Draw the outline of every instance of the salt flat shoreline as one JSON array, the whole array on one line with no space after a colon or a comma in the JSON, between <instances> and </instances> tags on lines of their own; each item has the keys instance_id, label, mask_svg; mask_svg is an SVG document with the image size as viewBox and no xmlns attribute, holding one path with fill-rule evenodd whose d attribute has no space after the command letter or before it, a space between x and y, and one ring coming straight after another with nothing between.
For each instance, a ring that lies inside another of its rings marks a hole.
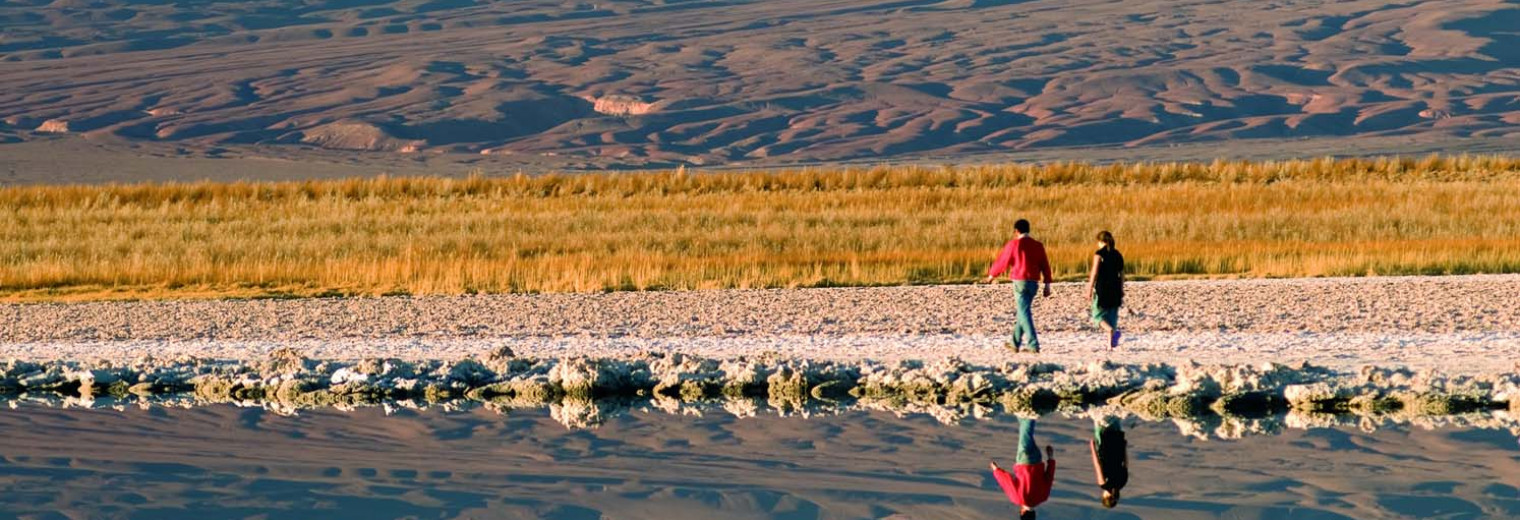
<instances>
[{"instance_id":1,"label":"salt flat shoreline","mask_svg":"<svg viewBox=\"0 0 1520 520\"><path fill-rule=\"evenodd\" d=\"M1467 373L1513 372L1520 357L1520 275L1132 282L1121 324L1127 333L1125 344L1112 353L1086 318L1085 285L1055 284L1055 296L1038 300L1035 316L1045 350L1038 356L1012 354L1001 347L1012 327L1011 285L943 286L484 296L9 304L0 307L0 358L39 360L194 356L236 360L261 359L279 347L292 347L311 358L457 359L509 347L520 356L625 356L653 350L725 358L773 352L782 356L843 361L959 358L976 364L1015 361L1234 364L1271 361L1347 368L1370 364Z\"/></svg>"}]
</instances>

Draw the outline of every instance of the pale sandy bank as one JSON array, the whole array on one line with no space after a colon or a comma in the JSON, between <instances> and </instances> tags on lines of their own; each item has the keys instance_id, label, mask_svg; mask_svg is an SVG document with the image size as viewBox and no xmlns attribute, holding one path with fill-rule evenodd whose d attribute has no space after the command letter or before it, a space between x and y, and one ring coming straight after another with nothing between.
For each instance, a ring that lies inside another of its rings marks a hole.
<instances>
[{"instance_id":1,"label":"pale sandy bank","mask_svg":"<svg viewBox=\"0 0 1520 520\"><path fill-rule=\"evenodd\" d=\"M655 349L721 358L772 351L782 355L841 360L937 359L952 356L983 363L1016 358L1001 347L1012 327L1010 285L956 286L449 297L0 305L0 358L47 359L193 355L231 359L261 358L274 347L291 346L314 358L394 357L448 359L508 346L522 356L614 356ZM1036 317L1045 350L1039 359L1057 362L1087 361L1236 363L1309 361L1323 366L1400 365L1464 372L1509 371L1520 358L1520 275L1152 282L1131 284L1122 323L1128 334L1120 350L1110 353L1085 316L1085 287L1075 284L1056 284L1054 297L1038 300Z\"/></svg>"}]
</instances>

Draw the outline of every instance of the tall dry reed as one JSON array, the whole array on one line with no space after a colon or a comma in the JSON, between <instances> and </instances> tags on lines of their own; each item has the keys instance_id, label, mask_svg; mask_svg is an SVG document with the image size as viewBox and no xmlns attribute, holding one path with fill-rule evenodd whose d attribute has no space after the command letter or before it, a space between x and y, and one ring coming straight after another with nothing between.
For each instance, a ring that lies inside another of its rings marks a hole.
<instances>
[{"instance_id":1,"label":"tall dry reed","mask_svg":"<svg viewBox=\"0 0 1520 520\"><path fill-rule=\"evenodd\" d=\"M1035 235L1048 243L1059 278L1080 278L1097 229L1113 230L1137 277L1235 277L1520 272L1520 160L1488 156L1297 160L1293 161L1089 165L1073 163L938 167L921 166L730 173L617 173L469 179L388 178L276 183L212 183L0 188L0 298L20 300L408 293L412 294L857 285L966 282L979 277L1019 216L1035 221Z\"/></svg>"}]
</instances>

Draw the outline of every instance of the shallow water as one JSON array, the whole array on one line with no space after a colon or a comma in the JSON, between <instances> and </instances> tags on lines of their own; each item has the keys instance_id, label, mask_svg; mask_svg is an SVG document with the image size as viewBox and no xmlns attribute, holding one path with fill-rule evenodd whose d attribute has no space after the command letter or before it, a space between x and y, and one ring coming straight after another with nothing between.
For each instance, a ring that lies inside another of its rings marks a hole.
<instances>
[{"instance_id":1,"label":"shallow water","mask_svg":"<svg viewBox=\"0 0 1520 520\"><path fill-rule=\"evenodd\" d=\"M809 418L765 416L742 418L727 414L677 415L642 410L611 417L597 429L566 429L543 408L501 414L488 410L310 410L291 417L252 407L66 409L26 406L0 412L0 519L103 518L157 519L288 518L807 519L878 518L909 519L1013 518L1014 512L985 469L989 456L1010 463L1017 422L1009 415L946 426L927 416L861 411ZM1089 419L1054 415L1040 419L1037 437L1057 448L1057 488L1040 513L1043 519L1128 518L1167 519L1520 518L1520 447L1509 431L1473 429L1385 429L1371 433L1345 428L1298 430L1228 441L1184 437L1175 424L1126 420L1133 478L1118 509L1099 507L1086 441L1092 435Z\"/></svg>"}]
</instances>

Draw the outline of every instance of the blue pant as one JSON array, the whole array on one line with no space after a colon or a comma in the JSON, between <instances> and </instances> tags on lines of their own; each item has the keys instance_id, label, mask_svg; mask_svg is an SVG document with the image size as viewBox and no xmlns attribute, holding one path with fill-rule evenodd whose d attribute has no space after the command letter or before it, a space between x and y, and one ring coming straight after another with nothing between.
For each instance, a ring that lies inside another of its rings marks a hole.
<instances>
[{"instance_id":1,"label":"blue pant","mask_svg":"<svg viewBox=\"0 0 1520 520\"><path fill-rule=\"evenodd\" d=\"M1012 340L1014 349L1027 348L1035 352L1039 352L1039 345L1032 318L1032 304L1038 293L1039 284L1035 281L1014 281L1017 293L1016 304L1016 325ZM1027 335L1027 342L1024 340Z\"/></svg>"},{"instance_id":2,"label":"blue pant","mask_svg":"<svg viewBox=\"0 0 1520 520\"><path fill-rule=\"evenodd\" d=\"M1020 429L1016 460L1016 464L1039 464L1043 462L1043 456L1034 438L1034 433L1036 421L1032 419L1019 418L1019 425Z\"/></svg>"}]
</instances>

